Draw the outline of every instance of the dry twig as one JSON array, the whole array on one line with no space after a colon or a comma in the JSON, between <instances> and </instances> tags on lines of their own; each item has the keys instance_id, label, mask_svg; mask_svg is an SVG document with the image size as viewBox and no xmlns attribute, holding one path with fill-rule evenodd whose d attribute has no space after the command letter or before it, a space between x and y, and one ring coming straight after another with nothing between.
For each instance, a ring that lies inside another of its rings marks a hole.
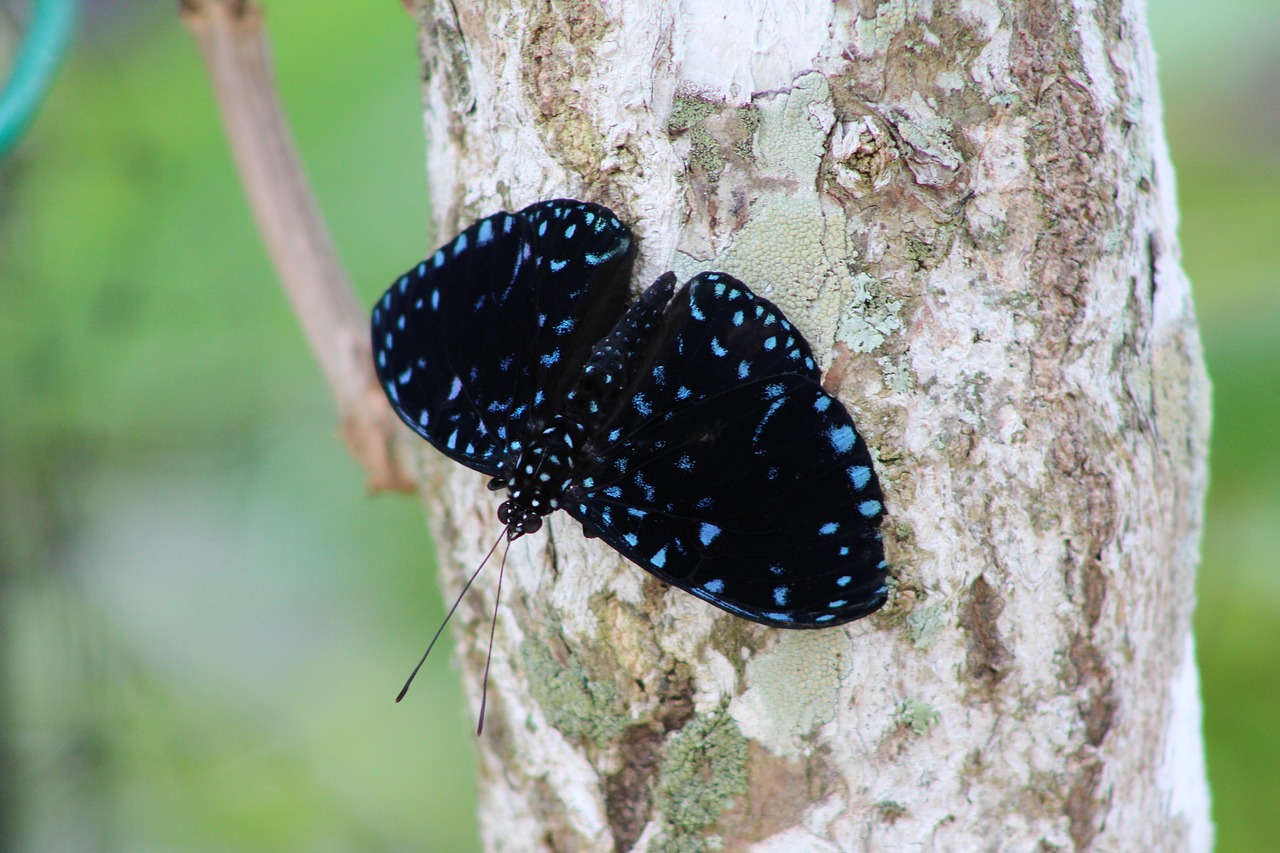
<instances>
[{"instance_id":1,"label":"dry twig","mask_svg":"<svg viewBox=\"0 0 1280 853\"><path fill-rule=\"evenodd\" d=\"M208 69L238 169L259 229L290 302L335 397L344 441L353 455L367 471L370 489L412 490L413 484L393 458L393 439L401 427L387 406L373 371L366 313L359 303L337 255L307 181L278 98L269 59L260 7L244 0L182 0L182 20L195 35Z\"/></svg>"}]
</instances>

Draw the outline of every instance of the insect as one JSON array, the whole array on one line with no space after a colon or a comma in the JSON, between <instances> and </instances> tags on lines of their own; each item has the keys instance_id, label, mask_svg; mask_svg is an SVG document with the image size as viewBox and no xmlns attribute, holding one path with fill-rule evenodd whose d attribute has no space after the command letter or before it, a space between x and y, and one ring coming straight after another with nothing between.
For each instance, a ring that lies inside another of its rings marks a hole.
<instances>
[{"instance_id":1,"label":"insect","mask_svg":"<svg viewBox=\"0 0 1280 853\"><path fill-rule=\"evenodd\" d=\"M372 342L377 374L392 406L405 423L446 456L491 477L489 488L507 492L496 512L509 542L538 530L548 514L561 509L629 560L660 579L736 616L780 628L820 628L845 623L876 611L885 602L887 570L879 527L884 511L882 492L867 447L843 405L824 390L810 346L776 306L727 274L706 271L680 286L668 272L631 301L630 281L636 246L630 230L606 207L562 198L482 218L393 283L372 310Z\"/></svg>"}]
</instances>

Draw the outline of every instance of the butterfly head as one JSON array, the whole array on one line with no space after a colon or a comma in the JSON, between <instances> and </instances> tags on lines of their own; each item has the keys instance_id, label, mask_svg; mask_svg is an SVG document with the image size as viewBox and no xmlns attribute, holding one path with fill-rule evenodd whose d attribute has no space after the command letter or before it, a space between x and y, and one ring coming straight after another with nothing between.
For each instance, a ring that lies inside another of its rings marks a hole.
<instances>
[{"instance_id":1,"label":"butterfly head","mask_svg":"<svg viewBox=\"0 0 1280 853\"><path fill-rule=\"evenodd\" d=\"M497 512L499 520L506 528L508 540L513 540L521 536L537 532L542 526L542 514L535 509L523 506L509 498L500 505Z\"/></svg>"}]
</instances>

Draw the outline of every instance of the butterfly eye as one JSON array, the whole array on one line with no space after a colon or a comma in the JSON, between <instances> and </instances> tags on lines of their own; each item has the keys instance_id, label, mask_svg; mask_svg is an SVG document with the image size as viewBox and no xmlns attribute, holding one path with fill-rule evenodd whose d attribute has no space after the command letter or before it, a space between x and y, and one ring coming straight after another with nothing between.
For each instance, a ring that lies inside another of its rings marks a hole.
<instances>
[{"instance_id":1,"label":"butterfly eye","mask_svg":"<svg viewBox=\"0 0 1280 853\"><path fill-rule=\"evenodd\" d=\"M543 522L541 516L531 512L525 512L521 516L516 528L518 535L522 535L535 533L541 529ZM515 538L514 536L509 538Z\"/></svg>"}]
</instances>

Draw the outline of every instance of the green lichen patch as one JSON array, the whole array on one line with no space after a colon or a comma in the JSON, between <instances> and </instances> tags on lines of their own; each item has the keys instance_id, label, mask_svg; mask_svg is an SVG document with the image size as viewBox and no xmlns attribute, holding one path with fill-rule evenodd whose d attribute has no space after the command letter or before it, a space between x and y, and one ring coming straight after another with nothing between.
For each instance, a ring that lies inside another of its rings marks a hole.
<instances>
[{"instance_id":1,"label":"green lichen patch","mask_svg":"<svg viewBox=\"0 0 1280 853\"><path fill-rule=\"evenodd\" d=\"M908 814L908 810L906 806L898 802L891 800L884 800L875 803L875 810L882 821L891 824Z\"/></svg>"},{"instance_id":2,"label":"green lichen patch","mask_svg":"<svg viewBox=\"0 0 1280 853\"><path fill-rule=\"evenodd\" d=\"M828 135L836 121L829 84L822 74L814 72L795 77L792 89L783 93L773 93L759 98L758 105L762 114L758 137L761 162L765 169L780 174L789 174L802 178L816 202L815 179L826 148Z\"/></svg>"},{"instance_id":3,"label":"green lichen patch","mask_svg":"<svg viewBox=\"0 0 1280 853\"><path fill-rule=\"evenodd\" d=\"M750 109L739 109L735 117L720 116L704 121L708 127L717 122L717 133L732 124L733 134L723 133L722 143L736 136L737 147L721 145L715 155L735 159L748 152L758 179L739 185L731 168L720 177L720 216L708 223L710 227L732 227L730 241L715 244L716 257L703 261L681 253L673 264L679 277L688 277L709 269L724 271L749 283L755 291L776 302L809 339L816 353L828 353L838 341L861 353L880 347L888 335L901 328L901 302L887 297L885 287L849 264L856 251L850 241L850 224L841 206L829 204L819 192L819 173L836 118L830 89L823 74L807 73L797 77L791 90L758 95ZM750 198L750 216L741 216L740 197Z\"/></svg>"},{"instance_id":4,"label":"green lichen patch","mask_svg":"<svg viewBox=\"0 0 1280 853\"><path fill-rule=\"evenodd\" d=\"M918 649L925 650L931 647L947 624L946 611L945 605L939 602L916 607L907 617L908 632L914 646Z\"/></svg>"},{"instance_id":5,"label":"green lichen patch","mask_svg":"<svg viewBox=\"0 0 1280 853\"><path fill-rule=\"evenodd\" d=\"M877 363L882 367L884 384L889 391L896 393L906 393L912 390L915 384L915 379L908 354L904 353L894 357L885 356L877 359Z\"/></svg>"},{"instance_id":6,"label":"green lichen patch","mask_svg":"<svg viewBox=\"0 0 1280 853\"><path fill-rule=\"evenodd\" d=\"M888 335L902 328L900 313L902 306L901 301L890 297L877 280L864 272L853 276L854 295L841 318L836 334L836 340L855 352L871 352L880 346Z\"/></svg>"},{"instance_id":7,"label":"green lichen patch","mask_svg":"<svg viewBox=\"0 0 1280 853\"><path fill-rule=\"evenodd\" d=\"M661 849L675 853L697 853L717 847L718 839L707 836L706 830L716 824L735 798L748 790L748 742L724 708L711 714L697 718L671 737L667 744L655 791L655 804L663 815L666 842Z\"/></svg>"},{"instance_id":8,"label":"green lichen patch","mask_svg":"<svg viewBox=\"0 0 1280 853\"><path fill-rule=\"evenodd\" d=\"M529 37L522 47L521 70L526 96L543 119L539 126L550 142L546 148L572 171L583 176L587 183L600 183L600 164L607 153L604 134L593 123L591 110L583 94L594 86L591 74L595 64L582 60L610 30L609 17L598 2L591 0L573 0L560 4L549 4L541 8L530 23Z\"/></svg>"},{"instance_id":9,"label":"green lichen patch","mask_svg":"<svg viewBox=\"0 0 1280 853\"><path fill-rule=\"evenodd\" d=\"M895 714L895 718L899 725L910 730L913 734L920 735L927 734L929 730L939 722L940 716L938 712L928 704L915 699L908 699L900 704Z\"/></svg>"},{"instance_id":10,"label":"green lichen patch","mask_svg":"<svg viewBox=\"0 0 1280 853\"><path fill-rule=\"evenodd\" d=\"M753 106L730 108L723 104L694 96L685 95L676 97L667 128L672 135L685 135L689 146L687 157L689 171L684 179L714 185L732 161L749 161L753 153L753 137L760 124L758 112Z\"/></svg>"},{"instance_id":11,"label":"green lichen patch","mask_svg":"<svg viewBox=\"0 0 1280 853\"><path fill-rule=\"evenodd\" d=\"M557 661L547 646L532 640L527 640L519 647L531 692L549 723L571 740L589 739L599 746L604 746L618 737L629 722L625 705L612 678L594 678L581 663L572 657L565 665Z\"/></svg>"},{"instance_id":12,"label":"green lichen patch","mask_svg":"<svg viewBox=\"0 0 1280 853\"><path fill-rule=\"evenodd\" d=\"M695 126L690 131L690 146L689 161L695 175L709 182L717 182L724 169L726 161L716 140L705 127Z\"/></svg>"},{"instance_id":13,"label":"green lichen patch","mask_svg":"<svg viewBox=\"0 0 1280 853\"><path fill-rule=\"evenodd\" d=\"M715 102L695 96L679 95L674 98L672 113L667 126L668 131L673 133L685 130L695 125L716 112L719 107Z\"/></svg>"},{"instance_id":14,"label":"green lichen patch","mask_svg":"<svg viewBox=\"0 0 1280 853\"><path fill-rule=\"evenodd\" d=\"M753 153L753 139L761 124L761 119L758 108L752 105L740 108L735 112L742 131L742 137L735 145L735 151L743 159L750 159Z\"/></svg>"},{"instance_id":15,"label":"green lichen patch","mask_svg":"<svg viewBox=\"0 0 1280 853\"><path fill-rule=\"evenodd\" d=\"M747 678L751 686L734 705L735 717L750 735L775 753L786 754L802 750L804 736L834 719L839 703L840 684L853 669L848 637L840 631L790 632L780 635L776 644L753 659L748 667Z\"/></svg>"}]
</instances>

